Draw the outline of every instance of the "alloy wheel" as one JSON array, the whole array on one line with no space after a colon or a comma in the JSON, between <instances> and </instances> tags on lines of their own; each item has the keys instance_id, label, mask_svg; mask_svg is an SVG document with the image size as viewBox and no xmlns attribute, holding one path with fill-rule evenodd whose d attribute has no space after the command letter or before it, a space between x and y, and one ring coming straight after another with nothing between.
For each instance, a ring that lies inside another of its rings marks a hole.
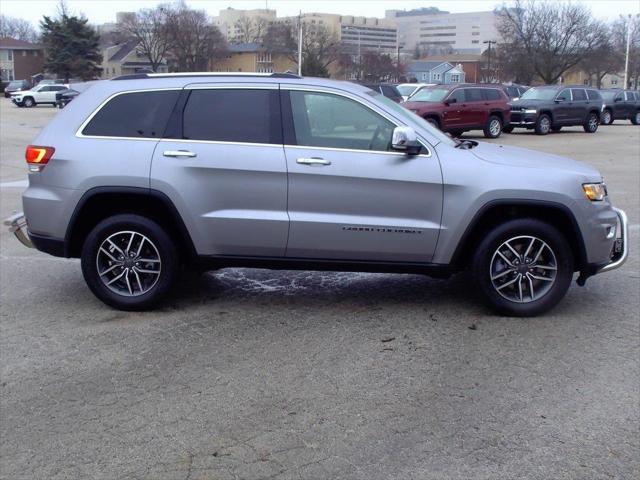
<instances>
[{"instance_id":1,"label":"alloy wheel","mask_svg":"<svg viewBox=\"0 0 640 480\"><path fill-rule=\"evenodd\" d=\"M489 130L491 135L495 137L495 136L499 135L501 129L501 125L499 120L495 119L493 120L492 120L489 126Z\"/></svg>"},{"instance_id":2,"label":"alloy wheel","mask_svg":"<svg viewBox=\"0 0 640 480\"><path fill-rule=\"evenodd\" d=\"M545 117L540 120L540 130L545 134L549 132L550 131L551 123L549 118L545 116Z\"/></svg>"},{"instance_id":3,"label":"alloy wheel","mask_svg":"<svg viewBox=\"0 0 640 480\"><path fill-rule=\"evenodd\" d=\"M498 294L507 300L518 303L528 303L538 300L549 292L555 283L558 269L558 265L555 254L549 245L538 237L530 236L519 236L511 238L500 245L495 251L491 260L489 273L493 287Z\"/></svg>"},{"instance_id":4,"label":"alloy wheel","mask_svg":"<svg viewBox=\"0 0 640 480\"><path fill-rule=\"evenodd\" d=\"M603 114L602 119L603 124L607 125L611 123L611 114L609 111L605 111Z\"/></svg>"},{"instance_id":5,"label":"alloy wheel","mask_svg":"<svg viewBox=\"0 0 640 480\"><path fill-rule=\"evenodd\" d=\"M156 284L160 278L162 263L158 250L152 241L146 236L136 231L121 231L111 235L100 245L96 258L97 271L100 279L104 285L113 292L119 295L132 297L142 295L150 291Z\"/></svg>"},{"instance_id":6,"label":"alloy wheel","mask_svg":"<svg viewBox=\"0 0 640 480\"><path fill-rule=\"evenodd\" d=\"M598 120L596 115L595 114L591 114L588 121L588 127L590 132L594 132L597 129L598 125Z\"/></svg>"}]
</instances>

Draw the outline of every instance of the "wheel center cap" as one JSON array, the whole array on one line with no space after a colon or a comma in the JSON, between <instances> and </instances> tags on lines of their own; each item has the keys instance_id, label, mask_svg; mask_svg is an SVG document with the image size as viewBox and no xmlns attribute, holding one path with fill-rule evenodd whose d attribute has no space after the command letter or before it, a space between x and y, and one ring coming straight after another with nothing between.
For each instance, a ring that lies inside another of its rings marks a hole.
<instances>
[{"instance_id":1,"label":"wheel center cap","mask_svg":"<svg viewBox=\"0 0 640 480\"><path fill-rule=\"evenodd\" d=\"M124 261L124 267L127 268L132 268L135 264L134 260L129 258L126 258Z\"/></svg>"},{"instance_id":2,"label":"wheel center cap","mask_svg":"<svg viewBox=\"0 0 640 480\"><path fill-rule=\"evenodd\" d=\"M520 264L517 268L517 272L523 275L527 273L529 269L529 266L526 264Z\"/></svg>"}]
</instances>

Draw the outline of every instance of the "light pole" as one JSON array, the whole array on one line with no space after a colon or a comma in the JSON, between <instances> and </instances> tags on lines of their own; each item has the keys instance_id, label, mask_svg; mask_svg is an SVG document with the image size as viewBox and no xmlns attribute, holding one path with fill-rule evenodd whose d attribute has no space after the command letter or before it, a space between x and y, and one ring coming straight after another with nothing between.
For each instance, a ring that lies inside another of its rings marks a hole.
<instances>
[{"instance_id":1,"label":"light pole","mask_svg":"<svg viewBox=\"0 0 640 480\"><path fill-rule=\"evenodd\" d=\"M630 13L628 16L627 32L626 47L625 63L624 84L623 88L626 89L628 88L628 78L629 58L630 50L631 30L632 16Z\"/></svg>"},{"instance_id":2,"label":"light pole","mask_svg":"<svg viewBox=\"0 0 640 480\"><path fill-rule=\"evenodd\" d=\"M301 10L299 15L298 42L298 76L302 76L302 27L303 29L302 23Z\"/></svg>"},{"instance_id":3,"label":"light pole","mask_svg":"<svg viewBox=\"0 0 640 480\"><path fill-rule=\"evenodd\" d=\"M397 61L396 70L397 68L396 75L396 81L400 83L400 69L401 71L400 62L400 51L401 47L400 40L400 36L396 31L397 47Z\"/></svg>"},{"instance_id":4,"label":"light pole","mask_svg":"<svg viewBox=\"0 0 640 480\"><path fill-rule=\"evenodd\" d=\"M489 77L489 83L491 83L491 46L492 44L496 44L498 42L491 40L487 40L483 41L483 44L488 44L488 64L487 68Z\"/></svg>"}]
</instances>

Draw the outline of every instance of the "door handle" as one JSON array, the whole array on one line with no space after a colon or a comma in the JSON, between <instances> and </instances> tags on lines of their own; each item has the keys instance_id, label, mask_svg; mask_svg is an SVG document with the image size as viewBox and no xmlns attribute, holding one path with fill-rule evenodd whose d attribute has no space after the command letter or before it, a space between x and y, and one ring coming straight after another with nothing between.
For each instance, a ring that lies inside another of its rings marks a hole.
<instances>
[{"instance_id":1,"label":"door handle","mask_svg":"<svg viewBox=\"0 0 640 480\"><path fill-rule=\"evenodd\" d=\"M195 157L198 155L194 152L193 152L186 150L168 150L163 152L164 157Z\"/></svg>"},{"instance_id":2,"label":"door handle","mask_svg":"<svg viewBox=\"0 0 640 480\"><path fill-rule=\"evenodd\" d=\"M331 161L323 159L319 157L312 157L310 158L298 158L297 161L298 164L308 165L312 165L324 166L331 165Z\"/></svg>"}]
</instances>

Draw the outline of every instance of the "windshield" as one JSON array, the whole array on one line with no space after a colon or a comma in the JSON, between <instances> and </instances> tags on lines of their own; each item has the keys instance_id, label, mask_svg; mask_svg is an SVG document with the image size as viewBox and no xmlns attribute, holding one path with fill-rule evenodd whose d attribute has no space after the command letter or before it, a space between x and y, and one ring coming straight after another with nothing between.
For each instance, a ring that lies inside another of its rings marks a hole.
<instances>
[{"instance_id":1,"label":"windshield","mask_svg":"<svg viewBox=\"0 0 640 480\"><path fill-rule=\"evenodd\" d=\"M521 99L526 100L550 100L554 99L557 94L557 90L552 88L539 88L533 87L522 94Z\"/></svg>"},{"instance_id":2,"label":"windshield","mask_svg":"<svg viewBox=\"0 0 640 480\"><path fill-rule=\"evenodd\" d=\"M417 87L414 85L400 85L396 87L402 96L410 96L414 91Z\"/></svg>"},{"instance_id":3,"label":"windshield","mask_svg":"<svg viewBox=\"0 0 640 480\"><path fill-rule=\"evenodd\" d=\"M390 110L399 117L411 123L417 123L422 128L429 131L434 136L438 139L439 142L443 142L454 147L457 142L430 124L424 119L390 99L385 97L379 93L371 91L367 93L378 101L382 103Z\"/></svg>"},{"instance_id":4,"label":"windshield","mask_svg":"<svg viewBox=\"0 0 640 480\"><path fill-rule=\"evenodd\" d=\"M433 88L423 88L411 97L411 101L434 102L441 102L446 96L449 92L449 89Z\"/></svg>"},{"instance_id":5,"label":"windshield","mask_svg":"<svg viewBox=\"0 0 640 480\"><path fill-rule=\"evenodd\" d=\"M21 81L11 81L8 85L8 87L19 87L23 86L23 82Z\"/></svg>"}]
</instances>

